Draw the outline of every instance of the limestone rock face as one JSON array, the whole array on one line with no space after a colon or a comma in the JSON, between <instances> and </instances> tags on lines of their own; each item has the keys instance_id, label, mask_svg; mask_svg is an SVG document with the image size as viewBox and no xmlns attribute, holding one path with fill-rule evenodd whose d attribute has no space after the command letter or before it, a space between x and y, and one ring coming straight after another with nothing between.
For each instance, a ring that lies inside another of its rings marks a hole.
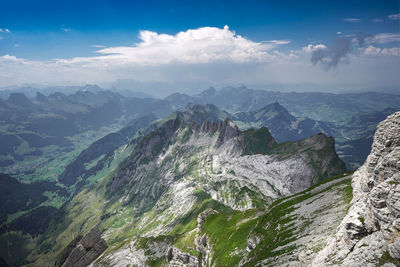
<instances>
[{"instance_id":1,"label":"limestone rock face","mask_svg":"<svg viewBox=\"0 0 400 267\"><path fill-rule=\"evenodd\" d=\"M57 266L68 267L81 267L90 265L97 258L106 250L108 246L105 240L101 238L101 235L98 227L94 227L89 233L84 236L79 236L73 240L69 246L63 252L56 264Z\"/></svg>"},{"instance_id":2,"label":"limestone rock face","mask_svg":"<svg viewBox=\"0 0 400 267\"><path fill-rule=\"evenodd\" d=\"M199 266L198 259L190 254L188 253L182 252L178 249L174 247L170 247L168 251L166 259L169 267L195 267Z\"/></svg>"},{"instance_id":3,"label":"limestone rock face","mask_svg":"<svg viewBox=\"0 0 400 267\"><path fill-rule=\"evenodd\" d=\"M346 266L377 266L383 254L389 252L392 259L400 259L400 134L400 112L396 112L378 125L374 138L371 153L362 167L355 172L352 179L353 199L348 213L338 228L336 235L320 253L313 262L315 266L340 264Z\"/></svg>"}]
</instances>

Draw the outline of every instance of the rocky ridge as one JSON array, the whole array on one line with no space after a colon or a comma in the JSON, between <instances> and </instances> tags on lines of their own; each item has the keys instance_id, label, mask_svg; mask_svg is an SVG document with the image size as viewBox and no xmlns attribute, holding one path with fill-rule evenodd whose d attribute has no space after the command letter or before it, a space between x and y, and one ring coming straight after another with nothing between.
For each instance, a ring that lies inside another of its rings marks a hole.
<instances>
[{"instance_id":1,"label":"rocky ridge","mask_svg":"<svg viewBox=\"0 0 400 267\"><path fill-rule=\"evenodd\" d=\"M281 146L276 143L266 128L262 128L258 131L251 130L243 132L239 131L236 125L229 119L220 122L206 121L200 125L196 122L187 123L178 116L168 121L157 130L145 137L113 178L110 187L112 192L123 191L127 201L140 201L140 206L146 209L146 205L153 203L172 185L182 178L189 179L208 193L215 199L233 208L246 209L246 204L241 208L235 202L247 203L251 206L251 197L245 193L242 200L232 196L227 197L227 193L247 186L268 203L273 199L302 191L318 181L323 176L327 177L341 172L345 170L344 164L338 158L334 151L334 142L329 138L321 134L296 142L288 143ZM319 167L314 169L311 163L318 163ZM196 172L195 176L190 172L191 168ZM200 184L196 177L201 177L202 182Z\"/></svg>"},{"instance_id":2,"label":"rocky ridge","mask_svg":"<svg viewBox=\"0 0 400 267\"><path fill-rule=\"evenodd\" d=\"M208 113L191 112L179 112L158 124L158 128L147 134L133 145L131 152L120 165L94 184L75 196L64 208L65 214L64 218L74 222L64 226L57 226L58 240L63 237L67 243L72 233L85 233L97 223L110 247L93 264L93 266L124 266L131 264L142 266L171 263L175 264L202 263L215 266L215 261L221 261L226 256L221 256L217 238L213 237L212 228L209 224L209 218L221 216L233 217L230 229L234 235L235 228L250 223L255 223L273 201L299 192L327 177L345 171L344 164L337 156L334 149L334 140L322 134L316 135L300 141L277 144L266 127L241 131L230 119L209 121ZM240 249L233 248L229 257L236 259L254 251L262 239L256 234L240 237ZM42 261L51 260L52 256L47 254ZM69 243L56 245L61 249ZM52 236L45 242L52 243ZM217 212L203 213L211 209Z\"/></svg>"},{"instance_id":3,"label":"rocky ridge","mask_svg":"<svg viewBox=\"0 0 400 267\"><path fill-rule=\"evenodd\" d=\"M301 191L316 183L321 176L342 172L345 168L343 163L336 165L338 159L334 151L334 142L324 135L320 134L301 141L278 145L266 128L241 132L229 118L222 121L205 121L201 124L185 119L179 115L165 123L157 130L145 137L111 180L110 185L115 200L128 206L133 204L134 215L138 218L134 222L135 233L140 233L138 239L134 239L122 246L112 246L97 263L102 267L106 263L116 266L123 266L133 259L139 265L145 265L158 258L161 252L172 267L188 264L211 263L213 251L208 238L203 229L204 222L208 214L206 208L225 210L246 210L265 207L274 200ZM178 226L193 214L197 214L197 228L180 234L179 240L170 233ZM110 239L122 230L109 228L105 233L105 237ZM324 163L316 170L310 162L316 159ZM190 246L183 245L189 240L193 240Z\"/></svg>"}]
</instances>

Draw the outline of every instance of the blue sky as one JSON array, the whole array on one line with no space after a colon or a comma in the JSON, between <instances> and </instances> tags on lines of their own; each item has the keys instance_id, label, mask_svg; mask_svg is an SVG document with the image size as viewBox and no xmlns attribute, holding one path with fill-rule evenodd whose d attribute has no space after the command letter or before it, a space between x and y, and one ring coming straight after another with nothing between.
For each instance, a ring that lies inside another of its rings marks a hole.
<instances>
[{"instance_id":1,"label":"blue sky","mask_svg":"<svg viewBox=\"0 0 400 267\"><path fill-rule=\"evenodd\" d=\"M112 76L113 68L107 73L108 80L133 77L140 80L145 69L157 72L155 80L173 81L177 78L170 77L161 70L165 64L174 67L178 59L172 57L160 63L148 58L144 61L136 59L145 52L130 50L114 50L109 48L128 47L132 48L141 43L145 45L155 45L143 41L141 30L175 37L180 32L208 27L223 30L225 25L229 26L228 30L250 42L255 47L272 55L280 53L285 56L293 55L291 59L303 60L307 67L316 69L321 64L322 73L331 72L323 60L310 65L310 59L317 48L310 48L308 56L297 52L310 45L322 44L326 52L325 61L329 61L335 52L330 50L337 38L353 38L360 33L371 37L365 47L354 46L339 59L348 65L353 56L360 54L395 56L399 45L399 1L323 1L148 1L70 1L38 1L0 0L0 57L8 56L6 64L10 64L10 57L16 60L37 64L45 68L45 64L55 64L57 59L70 60L103 56L95 61L108 60L106 55L119 53L127 58L135 53L135 66L124 69L125 75ZM191 71L192 75L199 67L203 76L205 67L215 68L215 60L203 60L208 54L198 61L192 59L179 63L197 67ZM17 83L30 82L18 76L17 72L23 69L8 70L10 74L0 76L0 85L10 84L13 78ZM232 59L240 70L249 65L260 64L260 58L252 57ZM254 83L285 83L284 79L275 80L271 77L265 80L254 78ZM231 83L241 82L226 77L235 75L224 72L220 75L224 77L221 82ZM93 73L86 79L82 76L77 83L85 81L96 82ZM260 49L257 45L266 42L273 45ZM197 51L193 50L175 56L184 57ZM56 82L55 80L41 76L42 82ZM315 83L311 77L308 81L303 79L298 83ZM206 38L211 38L209 34L218 34L219 31L206 32ZM220 82L215 77L209 79L210 84ZM212 56L218 58L221 49L213 52ZM222 55L224 63L227 63L229 55ZM398 63L394 60L388 63L393 68ZM264 56L262 62L267 62L271 66L271 56L266 61ZM148 66L137 69L138 62ZM350 80L343 79L343 84L351 84ZM340 76L335 65L336 78ZM69 67L77 62L68 61ZM107 71L98 67L99 73ZM179 48L175 46L171 46L172 51ZM209 44L200 49L209 49ZM326 81L331 85L332 77ZM105 47L110 50L100 52ZM288 83L297 83L294 79ZM316 83L321 84L324 80L320 80ZM390 83L398 81L393 78ZM119 65L118 72L122 73ZM363 51L372 46L368 51ZM279 68L272 71L278 72Z\"/></svg>"},{"instance_id":2,"label":"blue sky","mask_svg":"<svg viewBox=\"0 0 400 267\"><path fill-rule=\"evenodd\" d=\"M128 45L137 40L138 30L149 30L162 33L174 34L177 32L207 26L221 27L227 25L238 33L255 41L270 39L288 39L293 40L292 46L301 45L308 42L329 41L336 32L340 31L345 33L366 32L373 34L381 32L399 32L399 21L389 20L386 16L399 12L399 1L254 1L100 1L36 1L2 0L0 12L0 27L12 30L13 35L1 42L0 51L31 59L46 59L64 57L87 56L94 50L90 45L99 44L109 46ZM344 22L344 18L360 18L360 23ZM372 19L385 19L380 23L373 23ZM15 44L20 45L16 49Z\"/></svg>"}]
</instances>

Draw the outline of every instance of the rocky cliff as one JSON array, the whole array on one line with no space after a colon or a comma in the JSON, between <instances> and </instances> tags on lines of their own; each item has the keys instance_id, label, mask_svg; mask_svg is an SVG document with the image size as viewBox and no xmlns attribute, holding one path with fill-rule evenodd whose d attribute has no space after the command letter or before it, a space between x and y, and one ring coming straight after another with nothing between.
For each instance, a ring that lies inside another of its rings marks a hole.
<instances>
[{"instance_id":1,"label":"rocky cliff","mask_svg":"<svg viewBox=\"0 0 400 267\"><path fill-rule=\"evenodd\" d=\"M87 266L90 264L107 249L108 246L105 240L102 238L98 227L94 227L91 231L84 236L79 235L73 240L71 242L60 254L57 259L56 266L61 267L82 267Z\"/></svg>"},{"instance_id":2,"label":"rocky cliff","mask_svg":"<svg viewBox=\"0 0 400 267\"><path fill-rule=\"evenodd\" d=\"M353 197L349 211L338 228L335 236L329 241L327 246L322 250L313 262L314 266L340 265L345 266L374 266L386 264L386 266L400 266L400 260L400 135L400 112L396 112L378 125L374 138L371 152L364 165L355 172L352 179Z\"/></svg>"}]
</instances>

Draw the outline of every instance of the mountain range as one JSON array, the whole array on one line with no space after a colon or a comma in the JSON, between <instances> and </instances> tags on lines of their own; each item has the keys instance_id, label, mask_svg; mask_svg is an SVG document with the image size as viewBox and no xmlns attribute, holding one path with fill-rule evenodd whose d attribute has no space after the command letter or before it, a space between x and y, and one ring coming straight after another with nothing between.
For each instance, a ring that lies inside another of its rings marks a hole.
<instances>
[{"instance_id":1,"label":"mountain range","mask_svg":"<svg viewBox=\"0 0 400 267\"><path fill-rule=\"evenodd\" d=\"M218 90L211 88L197 95L173 94L164 99L130 97L108 91L79 91L71 95L56 93L46 95L38 93L33 99L19 93L12 93L6 101L0 100L1 139L0 146L0 197L0 258L11 266L87 266L124 266L128 264L140 266L199 266L242 266L296 264L309 265L334 261L326 251L336 251L338 261L350 263L362 255L363 249L351 259L339 255L345 248L331 241L337 226L342 227L339 240L346 232L353 244L382 228L371 225L382 219L382 209L364 226L347 218L359 213L367 217L365 205L353 212L356 201L365 201L360 190L354 187L358 177L365 177L364 168L372 175L372 166L376 166L388 182L387 189L396 184L396 157L398 112L379 125L373 140L376 125L399 108L398 96L382 94L379 99L372 93L339 95L308 93L283 93L252 90L243 87ZM370 262L387 261L396 263L396 249L381 247ZM371 195L373 206L381 209L379 192ZM372 149L366 164L353 175L351 171L363 163ZM395 222L397 214L390 206L390 220ZM396 197L388 197L386 203L395 203ZM380 175L368 188L381 181ZM328 102L329 97L338 102ZM386 242L387 236L378 242ZM313 101L314 109L308 106Z\"/></svg>"}]
</instances>

